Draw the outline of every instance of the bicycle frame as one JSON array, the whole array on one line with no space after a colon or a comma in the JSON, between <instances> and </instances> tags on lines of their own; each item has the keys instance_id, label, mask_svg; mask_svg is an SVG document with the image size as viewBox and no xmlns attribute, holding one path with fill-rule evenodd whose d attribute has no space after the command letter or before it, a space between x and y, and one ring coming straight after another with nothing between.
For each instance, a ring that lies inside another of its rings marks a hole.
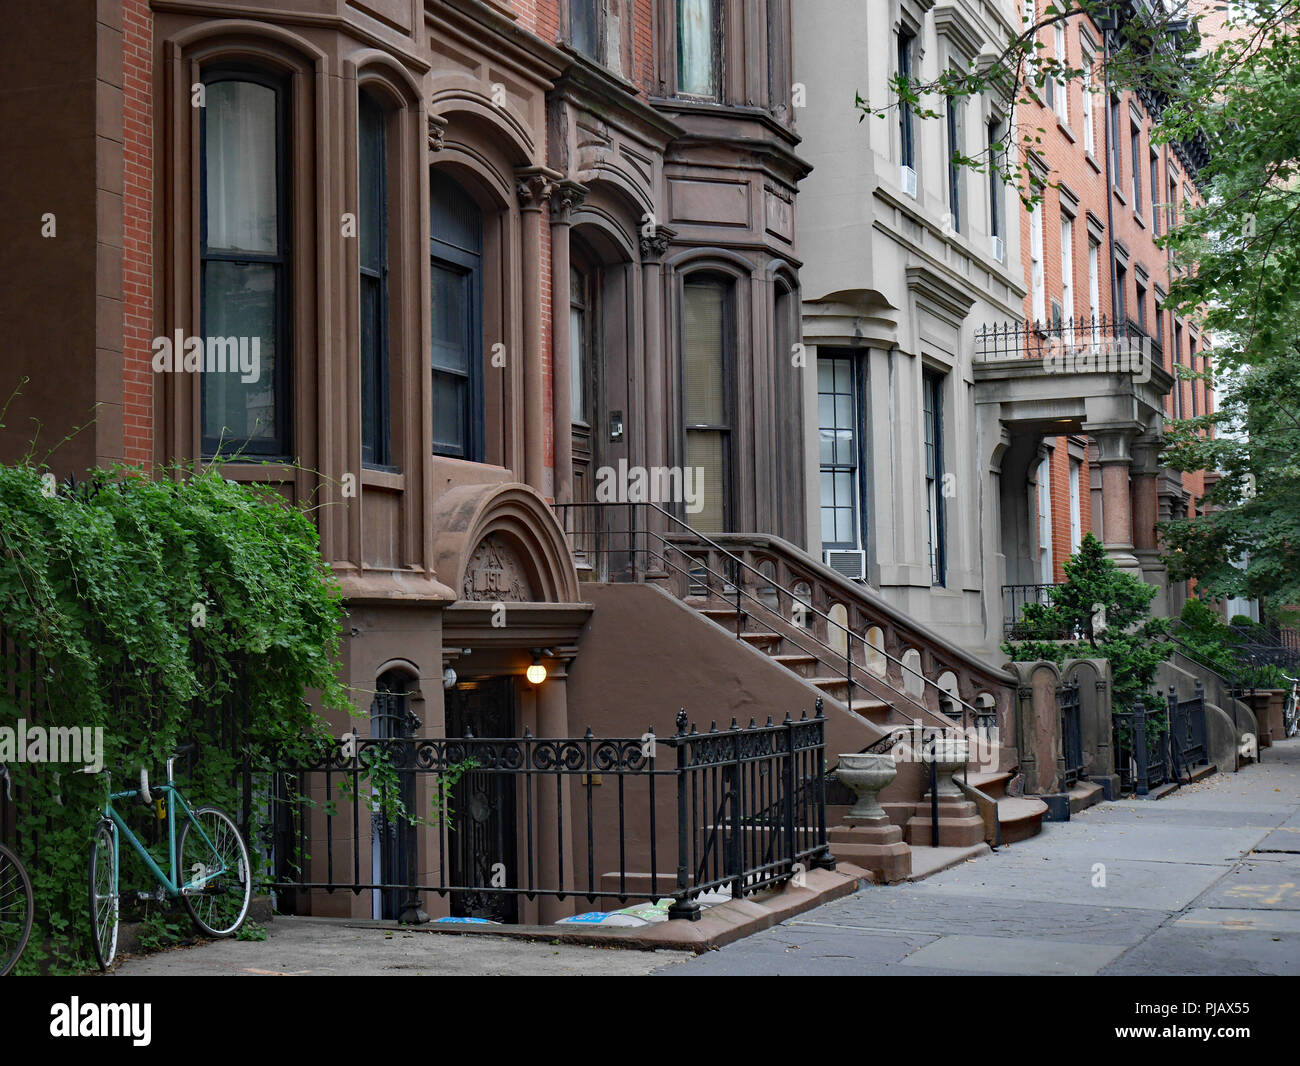
<instances>
[{"instance_id":1,"label":"bicycle frame","mask_svg":"<svg viewBox=\"0 0 1300 1066\"><path fill-rule=\"evenodd\" d=\"M164 872L113 806L113 800L132 800L140 795L139 789L109 794L102 815L114 825L114 863L115 879L120 870L120 841L122 836L139 855L168 898L176 898L184 894L193 894L203 889L207 883L226 872L225 863L221 862L215 846L193 814L188 804L171 782L151 788L151 795L165 794L167 801L168 847L169 873ZM187 821L218 860L220 869L205 869L197 876L181 885L178 867L179 857L177 851L176 824L177 804L182 811ZM113 894L118 895L119 886L116 882L113 886Z\"/></svg>"}]
</instances>

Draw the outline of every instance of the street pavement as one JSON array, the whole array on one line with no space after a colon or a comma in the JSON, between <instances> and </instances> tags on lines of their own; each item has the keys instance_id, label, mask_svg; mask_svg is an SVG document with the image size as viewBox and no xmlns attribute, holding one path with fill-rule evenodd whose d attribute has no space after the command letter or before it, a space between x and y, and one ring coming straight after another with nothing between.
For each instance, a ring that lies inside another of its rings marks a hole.
<instances>
[{"instance_id":1,"label":"street pavement","mask_svg":"<svg viewBox=\"0 0 1300 1066\"><path fill-rule=\"evenodd\" d=\"M1218 774L1158 801L1134 800L1100 804L1065 823L1047 823L1039 836L974 859L913 885L874 886L703 956L432 933L315 919L275 919L264 942L223 941L121 962L117 975L148 975L569 975L1030 974L1300 974L1300 738L1263 750L1263 761L1236 774Z\"/></svg>"},{"instance_id":2,"label":"street pavement","mask_svg":"<svg viewBox=\"0 0 1300 1066\"><path fill-rule=\"evenodd\" d=\"M659 972L677 975L743 974L1228 975L1300 974L1300 737L1263 750L1263 761L1236 774L1218 774L1160 799L1104 803L1061 823L1046 823L1040 836L974 859L913 885L870 887L729 946Z\"/></svg>"}]
</instances>

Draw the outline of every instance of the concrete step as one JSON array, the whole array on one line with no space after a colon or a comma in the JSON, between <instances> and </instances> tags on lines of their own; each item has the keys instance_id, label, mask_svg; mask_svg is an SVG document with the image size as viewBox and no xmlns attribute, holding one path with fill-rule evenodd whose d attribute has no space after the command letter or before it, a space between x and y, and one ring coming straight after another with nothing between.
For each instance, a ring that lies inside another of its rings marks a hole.
<instances>
[{"instance_id":1,"label":"concrete step","mask_svg":"<svg viewBox=\"0 0 1300 1066\"><path fill-rule=\"evenodd\" d=\"M1217 766L1213 764L1195 767L1190 770L1190 781L1187 783L1193 783L1217 773Z\"/></svg>"},{"instance_id":2,"label":"concrete step","mask_svg":"<svg viewBox=\"0 0 1300 1066\"><path fill-rule=\"evenodd\" d=\"M1041 830L1042 820L1048 809L1043 801L1030 797L1004 797L997 800L998 819L1001 830L1001 841L1003 845L1014 843L1037 835Z\"/></svg>"},{"instance_id":3,"label":"concrete step","mask_svg":"<svg viewBox=\"0 0 1300 1066\"><path fill-rule=\"evenodd\" d=\"M767 648L779 646L784 638L780 633L758 631L760 632L743 632L740 639L762 650Z\"/></svg>"}]
</instances>

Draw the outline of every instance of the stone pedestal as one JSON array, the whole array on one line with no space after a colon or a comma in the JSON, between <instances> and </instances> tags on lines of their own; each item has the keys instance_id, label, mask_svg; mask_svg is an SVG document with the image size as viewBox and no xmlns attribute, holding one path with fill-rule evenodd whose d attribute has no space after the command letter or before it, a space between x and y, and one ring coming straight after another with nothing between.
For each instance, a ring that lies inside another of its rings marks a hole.
<instances>
[{"instance_id":1,"label":"stone pedestal","mask_svg":"<svg viewBox=\"0 0 1300 1066\"><path fill-rule=\"evenodd\" d=\"M896 778L897 770L892 754L840 754L836 778L855 792L858 799L839 825L827 831L832 851L836 857L873 871L883 883L905 880L911 873L911 849L903 840L902 830L891 822L878 801L878 793Z\"/></svg>"},{"instance_id":2,"label":"stone pedestal","mask_svg":"<svg viewBox=\"0 0 1300 1066\"><path fill-rule=\"evenodd\" d=\"M937 846L946 847L965 847L980 843L984 840L984 823L974 803L964 798L940 797L938 804L939 824ZM931 805L928 795L917 806L915 815L909 819L907 824L906 839L912 846L930 846L933 840L931 832Z\"/></svg>"},{"instance_id":3,"label":"stone pedestal","mask_svg":"<svg viewBox=\"0 0 1300 1066\"><path fill-rule=\"evenodd\" d=\"M969 760L969 743L963 739L943 738L932 744L923 744L919 752L923 763L935 763L936 783L933 792L937 800L938 824L937 840L931 829L934 804L928 791L907 823L906 839L914 846L944 846L965 847L984 841L984 823L976 807L954 783L953 776Z\"/></svg>"}]
</instances>

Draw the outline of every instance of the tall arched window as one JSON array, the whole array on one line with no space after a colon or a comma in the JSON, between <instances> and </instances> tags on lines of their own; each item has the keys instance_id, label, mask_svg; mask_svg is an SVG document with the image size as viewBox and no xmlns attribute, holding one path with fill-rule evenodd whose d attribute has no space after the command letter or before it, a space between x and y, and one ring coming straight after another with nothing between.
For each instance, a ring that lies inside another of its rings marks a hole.
<instances>
[{"instance_id":1,"label":"tall arched window","mask_svg":"<svg viewBox=\"0 0 1300 1066\"><path fill-rule=\"evenodd\" d=\"M287 125L287 84L269 73L241 68L215 68L204 72L205 105L202 110L201 221L201 310L199 327L203 345L202 406L202 449L205 456L287 457L290 453L288 368L290 356L289 317L290 261L288 243L289 211L285 173Z\"/></svg>"},{"instance_id":2,"label":"tall arched window","mask_svg":"<svg viewBox=\"0 0 1300 1066\"><path fill-rule=\"evenodd\" d=\"M482 461L484 445L481 338L482 324L482 217L478 205L455 181L435 170L430 176L433 424L433 450L437 454Z\"/></svg>"},{"instance_id":3,"label":"tall arched window","mask_svg":"<svg viewBox=\"0 0 1300 1066\"><path fill-rule=\"evenodd\" d=\"M687 522L706 534L727 531L731 518L731 466L732 394L731 371L734 342L733 285L729 279L711 273L687 276L683 285L683 317L682 400L685 467L694 471L702 508L686 515Z\"/></svg>"},{"instance_id":4,"label":"tall arched window","mask_svg":"<svg viewBox=\"0 0 1300 1066\"><path fill-rule=\"evenodd\" d=\"M388 466L391 462L389 381L388 290L388 232L386 120L384 109L369 93L361 92L358 99L358 153L360 265L360 322L362 459L368 466Z\"/></svg>"}]
</instances>

